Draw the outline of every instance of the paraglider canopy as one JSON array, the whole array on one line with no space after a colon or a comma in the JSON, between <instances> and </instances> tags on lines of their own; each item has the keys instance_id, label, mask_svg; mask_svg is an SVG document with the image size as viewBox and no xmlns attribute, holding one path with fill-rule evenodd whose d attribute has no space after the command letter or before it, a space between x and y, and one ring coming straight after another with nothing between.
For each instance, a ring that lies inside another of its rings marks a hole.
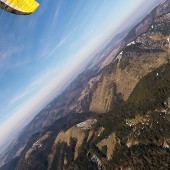
<instances>
[{"instance_id":1,"label":"paraglider canopy","mask_svg":"<svg viewBox=\"0 0 170 170\"><path fill-rule=\"evenodd\" d=\"M39 3L38 3L34 0L0 0L0 8L1 8L7 11L8 12L20 15L27 15L32 13L36 10L39 5Z\"/></svg>"}]
</instances>

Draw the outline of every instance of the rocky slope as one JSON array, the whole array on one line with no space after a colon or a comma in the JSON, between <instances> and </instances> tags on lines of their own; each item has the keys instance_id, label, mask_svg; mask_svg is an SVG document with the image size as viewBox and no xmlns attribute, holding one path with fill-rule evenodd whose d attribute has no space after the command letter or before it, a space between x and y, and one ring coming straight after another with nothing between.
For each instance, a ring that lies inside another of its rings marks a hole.
<instances>
[{"instance_id":1,"label":"rocky slope","mask_svg":"<svg viewBox=\"0 0 170 170\"><path fill-rule=\"evenodd\" d=\"M42 169L97 169L116 169L121 168L126 169L130 168L135 169L139 169L139 164L142 168L147 161L147 166L152 166L148 163L154 159L153 167L156 166L156 161L161 157L160 166L164 163L165 170L168 166L169 156L168 147L169 149L170 136L167 129L169 129L169 96L170 82L168 74L170 75L169 69L170 53L170 1L167 0L156 8L129 32L124 39L117 43L112 50L103 57L100 63L85 71L77 77L63 93L41 111L24 130L12 148L8 151L2 159L7 162L11 159L10 163L0 168L7 170L11 168L19 170ZM152 156L142 152L148 149L152 150ZM95 115L88 112L103 113ZM157 96L158 91L162 96ZM162 136L162 131L167 132ZM151 134L151 140L147 135ZM151 87L155 87L153 92ZM164 85L162 87L159 81Z\"/></svg>"}]
</instances>

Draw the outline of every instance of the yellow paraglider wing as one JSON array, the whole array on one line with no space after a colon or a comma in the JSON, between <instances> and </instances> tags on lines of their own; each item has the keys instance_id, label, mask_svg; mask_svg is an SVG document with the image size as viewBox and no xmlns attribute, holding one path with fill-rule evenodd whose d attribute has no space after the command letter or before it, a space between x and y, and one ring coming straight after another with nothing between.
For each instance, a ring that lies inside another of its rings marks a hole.
<instances>
[{"instance_id":1,"label":"yellow paraglider wing","mask_svg":"<svg viewBox=\"0 0 170 170\"><path fill-rule=\"evenodd\" d=\"M9 12L22 15L25 15L33 13L38 7L39 6L39 2L38 4L35 0L0 0L0 8L1 8Z\"/></svg>"}]
</instances>

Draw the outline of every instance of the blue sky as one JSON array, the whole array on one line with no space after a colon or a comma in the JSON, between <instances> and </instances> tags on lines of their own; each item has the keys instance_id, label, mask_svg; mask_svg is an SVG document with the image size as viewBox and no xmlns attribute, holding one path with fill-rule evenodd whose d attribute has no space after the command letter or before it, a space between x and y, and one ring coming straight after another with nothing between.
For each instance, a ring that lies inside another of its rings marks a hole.
<instances>
[{"instance_id":1,"label":"blue sky","mask_svg":"<svg viewBox=\"0 0 170 170\"><path fill-rule=\"evenodd\" d=\"M36 114L39 110L41 108L52 99L68 80L72 77L73 73L78 72L83 63L85 63L94 52L104 41L110 35L117 31L127 19L132 22L134 18L129 18L138 8L139 13L134 17L138 17L145 7L144 4L145 0L71 0L57 0L53 1L49 0L38 0L40 5L36 12L28 16L17 16L0 10L0 73L0 129L8 131L19 123L16 120L24 122ZM148 4L148 10L150 6L155 0L150 0ZM0 134L1 138L4 134Z\"/></svg>"}]
</instances>

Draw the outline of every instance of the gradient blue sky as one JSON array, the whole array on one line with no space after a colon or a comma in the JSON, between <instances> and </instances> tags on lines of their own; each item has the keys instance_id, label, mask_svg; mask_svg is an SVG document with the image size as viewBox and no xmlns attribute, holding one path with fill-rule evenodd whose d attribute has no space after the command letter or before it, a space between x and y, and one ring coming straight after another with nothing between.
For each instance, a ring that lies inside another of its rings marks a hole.
<instances>
[{"instance_id":1,"label":"gradient blue sky","mask_svg":"<svg viewBox=\"0 0 170 170\"><path fill-rule=\"evenodd\" d=\"M144 2L148 2L145 0L53 0L38 0L40 6L34 14L27 16L19 16L0 11L0 93L0 131L6 131L6 134L0 134L0 138L7 134L10 129L17 126L19 121L23 121L23 125L31 114L33 116L50 100L51 100L69 79L80 67L103 42L123 24L135 11L138 10L139 14L133 16L138 17L147 6L149 10L152 3L156 0L149 0L146 7L144 7Z\"/></svg>"}]
</instances>

